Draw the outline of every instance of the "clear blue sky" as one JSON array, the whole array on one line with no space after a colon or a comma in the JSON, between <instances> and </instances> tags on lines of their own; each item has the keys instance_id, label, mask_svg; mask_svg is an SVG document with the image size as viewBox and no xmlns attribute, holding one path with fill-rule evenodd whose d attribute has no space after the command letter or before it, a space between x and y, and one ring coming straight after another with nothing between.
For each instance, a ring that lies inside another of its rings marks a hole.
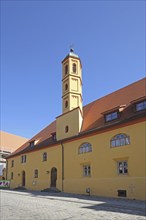
<instances>
[{"instance_id":1,"label":"clear blue sky","mask_svg":"<svg viewBox=\"0 0 146 220\"><path fill-rule=\"evenodd\" d=\"M14 134L29 138L33 136L50 123L59 115L62 113L62 104L61 100L62 92L61 76L62 70L61 62L68 53L70 44L74 44L75 53L77 53L81 59L83 67L83 106L103 96L138 80L145 76L145 1L141 0L134 1L130 0L116 1L52 1L26 1L22 0L16 1L1 0L1 130Z\"/></svg>"}]
</instances>

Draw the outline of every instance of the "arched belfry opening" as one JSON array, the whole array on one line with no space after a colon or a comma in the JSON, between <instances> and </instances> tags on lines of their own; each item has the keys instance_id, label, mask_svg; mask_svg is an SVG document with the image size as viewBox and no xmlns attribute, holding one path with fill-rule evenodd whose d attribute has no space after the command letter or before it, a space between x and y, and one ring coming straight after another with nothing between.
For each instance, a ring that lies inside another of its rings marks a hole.
<instances>
[{"instance_id":1,"label":"arched belfry opening","mask_svg":"<svg viewBox=\"0 0 146 220\"><path fill-rule=\"evenodd\" d=\"M56 187L57 175L57 169L58 168L54 167L51 169L51 187Z\"/></svg>"}]
</instances>

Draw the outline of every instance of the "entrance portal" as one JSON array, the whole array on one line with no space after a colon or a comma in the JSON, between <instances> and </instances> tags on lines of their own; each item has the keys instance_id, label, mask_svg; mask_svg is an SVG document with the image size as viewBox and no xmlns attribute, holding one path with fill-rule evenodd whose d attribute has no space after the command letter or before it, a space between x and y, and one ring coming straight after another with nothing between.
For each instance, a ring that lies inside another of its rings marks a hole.
<instances>
[{"instance_id":1,"label":"entrance portal","mask_svg":"<svg viewBox=\"0 0 146 220\"><path fill-rule=\"evenodd\" d=\"M25 187L25 171L22 171L22 187Z\"/></svg>"},{"instance_id":2,"label":"entrance portal","mask_svg":"<svg viewBox=\"0 0 146 220\"><path fill-rule=\"evenodd\" d=\"M57 174L57 170L54 166L51 170L51 187L56 187Z\"/></svg>"}]
</instances>

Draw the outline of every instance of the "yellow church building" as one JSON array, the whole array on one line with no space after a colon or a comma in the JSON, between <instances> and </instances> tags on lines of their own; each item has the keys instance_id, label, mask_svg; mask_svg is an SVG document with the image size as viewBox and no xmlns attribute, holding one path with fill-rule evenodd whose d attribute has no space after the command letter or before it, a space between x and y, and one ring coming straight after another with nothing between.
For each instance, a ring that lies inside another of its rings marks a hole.
<instances>
[{"instance_id":1,"label":"yellow church building","mask_svg":"<svg viewBox=\"0 0 146 220\"><path fill-rule=\"evenodd\" d=\"M113 197L122 197L133 199L146 200L146 141L145 137L146 127L146 77L140 80L94 101L83 107L82 104L82 66L80 58L74 52L72 48L69 53L62 61L62 114L56 118L53 122L24 144L7 158L7 179L10 180L10 187L13 189L18 187L22 187L32 190L43 190L49 188L55 188L64 192Z\"/></svg>"}]
</instances>

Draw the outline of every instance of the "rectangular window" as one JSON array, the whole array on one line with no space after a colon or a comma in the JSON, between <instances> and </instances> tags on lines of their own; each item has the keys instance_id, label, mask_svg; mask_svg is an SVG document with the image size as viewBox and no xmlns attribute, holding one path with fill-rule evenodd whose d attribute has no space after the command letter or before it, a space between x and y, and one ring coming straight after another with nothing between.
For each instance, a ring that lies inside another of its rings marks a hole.
<instances>
[{"instance_id":1,"label":"rectangular window","mask_svg":"<svg viewBox=\"0 0 146 220\"><path fill-rule=\"evenodd\" d=\"M127 174L128 172L128 165L127 161L119 161L118 163L117 161L118 170L118 174Z\"/></svg>"},{"instance_id":2,"label":"rectangular window","mask_svg":"<svg viewBox=\"0 0 146 220\"><path fill-rule=\"evenodd\" d=\"M90 165L84 165L83 168L83 176L91 176L91 169Z\"/></svg>"},{"instance_id":3,"label":"rectangular window","mask_svg":"<svg viewBox=\"0 0 146 220\"><path fill-rule=\"evenodd\" d=\"M43 154L43 161L47 161L47 153L45 151Z\"/></svg>"},{"instance_id":4,"label":"rectangular window","mask_svg":"<svg viewBox=\"0 0 146 220\"><path fill-rule=\"evenodd\" d=\"M34 178L38 178L38 170L36 170L38 169L34 170Z\"/></svg>"},{"instance_id":5,"label":"rectangular window","mask_svg":"<svg viewBox=\"0 0 146 220\"><path fill-rule=\"evenodd\" d=\"M21 156L21 163L26 163L26 155L22 155L24 156Z\"/></svg>"},{"instance_id":6,"label":"rectangular window","mask_svg":"<svg viewBox=\"0 0 146 220\"><path fill-rule=\"evenodd\" d=\"M14 160L12 160L11 163L11 167L14 167Z\"/></svg>"},{"instance_id":7,"label":"rectangular window","mask_svg":"<svg viewBox=\"0 0 146 220\"><path fill-rule=\"evenodd\" d=\"M118 118L118 112L116 111L105 115L105 120L106 122L114 120Z\"/></svg>"},{"instance_id":8,"label":"rectangular window","mask_svg":"<svg viewBox=\"0 0 146 220\"><path fill-rule=\"evenodd\" d=\"M142 101L144 102L137 103L136 106L136 111L140 111L146 109L146 101Z\"/></svg>"}]
</instances>

